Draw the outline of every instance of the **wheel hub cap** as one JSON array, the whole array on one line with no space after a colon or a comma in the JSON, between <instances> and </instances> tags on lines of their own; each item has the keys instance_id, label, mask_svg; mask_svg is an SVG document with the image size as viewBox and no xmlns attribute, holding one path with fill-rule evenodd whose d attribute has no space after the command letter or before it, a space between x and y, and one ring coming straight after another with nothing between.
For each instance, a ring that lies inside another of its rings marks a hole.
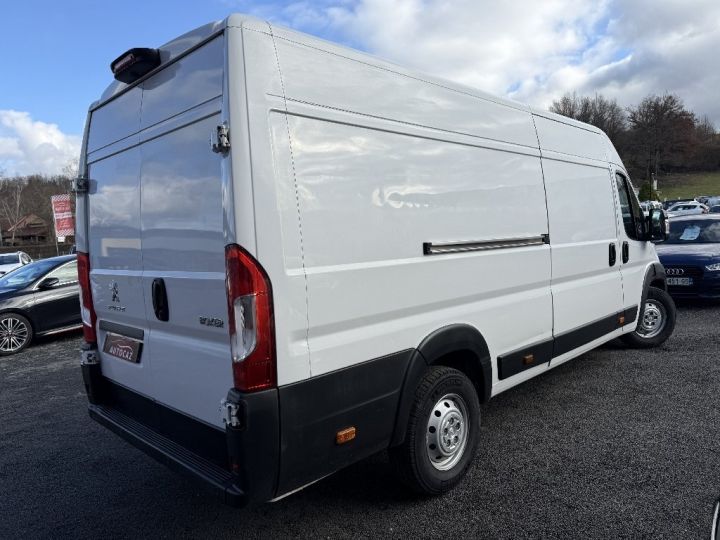
<instances>
[{"instance_id":1,"label":"wheel hub cap","mask_svg":"<svg viewBox=\"0 0 720 540\"><path fill-rule=\"evenodd\" d=\"M651 338L656 336L661 333L664 328L666 321L666 313L663 305L653 300L648 300L645 304L643 315L637 331L642 337Z\"/></svg>"},{"instance_id":2,"label":"wheel hub cap","mask_svg":"<svg viewBox=\"0 0 720 540\"><path fill-rule=\"evenodd\" d=\"M426 445L428 457L435 468L439 470L448 470L457 464L464 452L468 437L468 419L467 408L461 397L455 394L447 394L437 401L431 411L427 426Z\"/></svg>"},{"instance_id":3,"label":"wheel hub cap","mask_svg":"<svg viewBox=\"0 0 720 540\"><path fill-rule=\"evenodd\" d=\"M21 321L13 317L9 317L4 319L0 320L0 351L5 352L14 352L20 349L26 342L28 335L28 327Z\"/></svg>"}]
</instances>

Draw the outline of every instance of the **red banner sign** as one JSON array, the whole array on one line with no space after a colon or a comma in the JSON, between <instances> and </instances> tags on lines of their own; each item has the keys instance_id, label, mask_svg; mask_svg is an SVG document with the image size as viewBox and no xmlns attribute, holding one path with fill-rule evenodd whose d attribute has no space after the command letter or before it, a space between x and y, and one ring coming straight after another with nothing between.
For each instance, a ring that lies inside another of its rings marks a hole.
<instances>
[{"instance_id":1,"label":"red banner sign","mask_svg":"<svg viewBox=\"0 0 720 540\"><path fill-rule=\"evenodd\" d=\"M69 194L51 196L51 205L52 205L56 236L59 237L73 236L75 233L75 225L70 196Z\"/></svg>"}]
</instances>

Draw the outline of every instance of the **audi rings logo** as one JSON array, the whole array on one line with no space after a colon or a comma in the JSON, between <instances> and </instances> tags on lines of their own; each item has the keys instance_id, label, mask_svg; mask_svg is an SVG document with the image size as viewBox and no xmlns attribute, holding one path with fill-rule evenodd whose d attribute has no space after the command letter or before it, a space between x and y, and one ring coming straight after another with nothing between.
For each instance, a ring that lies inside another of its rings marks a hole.
<instances>
[{"instance_id":1,"label":"audi rings logo","mask_svg":"<svg viewBox=\"0 0 720 540\"><path fill-rule=\"evenodd\" d=\"M681 268L670 268L666 270L666 274L672 276L679 276L684 274L685 270Z\"/></svg>"}]
</instances>

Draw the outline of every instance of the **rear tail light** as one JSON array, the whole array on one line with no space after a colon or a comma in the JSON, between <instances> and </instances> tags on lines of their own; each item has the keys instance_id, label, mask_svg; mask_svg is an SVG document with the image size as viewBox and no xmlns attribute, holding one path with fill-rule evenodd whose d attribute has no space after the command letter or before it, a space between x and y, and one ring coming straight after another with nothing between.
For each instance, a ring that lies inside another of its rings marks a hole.
<instances>
[{"instance_id":1,"label":"rear tail light","mask_svg":"<svg viewBox=\"0 0 720 540\"><path fill-rule=\"evenodd\" d=\"M228 306L228 314L234 382L236 389L248 392L262 390L276 386L276 365L273 305L271 283L265 271L255 259L241 247L235 244L226 246L226 282Z\"/></svg>"},{"instance_id":2,"label":"rear tail light","mask_svg":"<svg viewBox=\"0 0 720 540\"><path fill-rule=\"evenodd\" d=\"M78 275L78 279L81 290L81 312L84 338L87 343L94 344L97 342L95 327L96 319L96 314L93 306L92 295L90 284L90 271L89 254L78 252L77 257Z\"/></svg>"}]
</instances>

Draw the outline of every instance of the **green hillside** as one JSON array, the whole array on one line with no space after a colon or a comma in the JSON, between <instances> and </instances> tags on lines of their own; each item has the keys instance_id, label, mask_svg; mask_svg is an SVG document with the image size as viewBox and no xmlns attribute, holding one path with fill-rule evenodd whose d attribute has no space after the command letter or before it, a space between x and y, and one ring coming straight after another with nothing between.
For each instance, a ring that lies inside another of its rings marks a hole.
<instances>
[{"instance_id":1,"label":"green hillside","mask_svg":"<svg viewBox=\"0 0 720 540\"><path fill-rule=\"evenodd\" d=\"M658 178L658 188L660 200L686 198L691 199L697 196L708 195L720 195L720 171L705 173L695 173L663 175Z\"/></svg>"}]
</instances>

